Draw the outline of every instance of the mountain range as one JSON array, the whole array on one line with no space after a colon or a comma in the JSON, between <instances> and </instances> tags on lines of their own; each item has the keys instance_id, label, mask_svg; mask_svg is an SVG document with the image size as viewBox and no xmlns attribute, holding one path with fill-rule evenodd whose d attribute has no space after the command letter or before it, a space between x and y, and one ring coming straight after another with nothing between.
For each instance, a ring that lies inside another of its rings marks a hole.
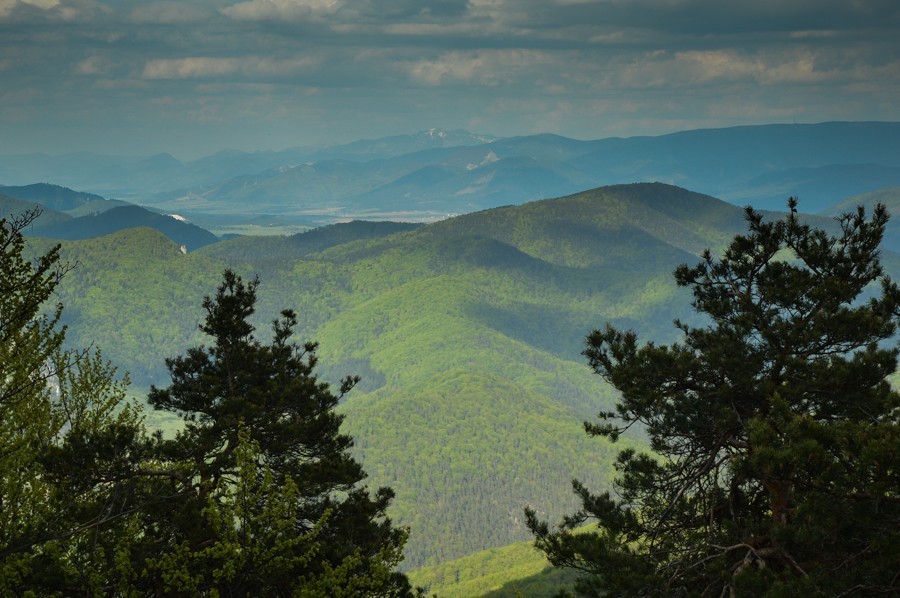
<instances>
[{"instance_id":1,"label":"mountain range","mask_svg":"<svg viewBox=\"0 0 900 598\"><path fill-rule=\"evenodd\" d=\"M476 551L528 539L521 512L529 505L551 520L575 508L569 480L579 478L596 490L608 487L616 448L585 435L581 423L613 404L613 391L589 370L580 354L586 333L609 322L638 331L642 339L669 342L677 338L672 319L695 321L688 291L674 286L671 273L677 264L695 262L705 247L719 252L735 234L745 230L743 209L718 199L663 183L610 186L556 199L535 201L462 215L426 225L367 222L341 223L288 237L243 237L214 243L183 255L172 240L149 228L129 229L87 240L63 242L62 257L78 266L59 287L70 344L100 346L108 359L130 373L138 396L151 384L166 385L165 359L205 341L198 329L202 296L212 293L225 266L261 280L256 323L262 336L280 309L291 307L299 313L298 339L319 341L320 375L334 383L348 373L364 378L340 407L372 486L389 485L398 493L392 514L411 529L406 566L436 565ZM900 257L888 247L883 252L887 272L900 276ZM850 201L883 200L896 207L900 191L895 190ZM803 215L812 223L835 230L836 223L828 216ZM54 241L33 237L33 251L43 250ZM637 436L622 441L635 447L643 441Z\"/></svg>"},{"instance_id":2,"label":"mountain range","mask_svg":"<svg viewBox=\"0 0 900 598\"><path fill-rule=\"evenodd\" d=\"M28 210L37 209L40 214L24 232L29 236L45 237L61 240L72 240L93 238L124 230L140 227L153 228L186 249L192 250L219 241L218 237L210 232L186 221L178 215L163 214L119 200L108 200L97 195L75 191L61 186L48 184L34 184L26 186L16 186L0 187L0 218L16 217Z\"/></svg>"},{"instance_id":3,"label":"mountain range","mask_svg":"<svg viewBox=\"0 0 900 598\"><path fill-rule=\"evenodd\" d=\"M425 221L503 205L576 193L599 186L645 181L665 182L709 194L737 205L751 204L760 209L783 209L787 196L799 196L803 210L814 213L850 196L900 185L900 122L833 122L816 124L768 125L687 131L652 137L611 138L583 141L545 134L501 139L460 131L431 131L327 147L312 146L265 152L226 151L195 160L179 161L167 153L140 159L89 154L0 156L0 184L17 185L43 180L181 214L202 226L204 214L267 214L304 216L320 224L352 219L401 219Z\"/></svg>"}]
</instances>

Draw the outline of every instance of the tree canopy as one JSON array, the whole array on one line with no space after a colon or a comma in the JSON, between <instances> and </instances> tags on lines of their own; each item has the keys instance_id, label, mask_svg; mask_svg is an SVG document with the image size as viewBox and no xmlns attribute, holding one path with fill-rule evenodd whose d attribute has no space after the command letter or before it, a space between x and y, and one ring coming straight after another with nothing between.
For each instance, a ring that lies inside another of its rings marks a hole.
<instances>
[{"instance_id":1,"label":"tree canopy","mask_svg":"<svg viewBox=\"0 0 900 598\"><path fill-rule=\"evenodd\" d=\"M379 488L372 497L361 483L366 474L350 453L352 438L339 432L343 417L334 411L340 399L359 379L347 376L337 395L313 373L317 363L315 342L296 346L291 340L296 320L295 312L285 309L273 323L271 343L258 341L248 320L255 310L257 279L247 283L227 269L215 296L203 300L206 317L200 329L212 339L212 345L190 348L185 355L166 361L173 381L168 388L152 388L147 399L153 407L176 412L184 418L184 431L161 447L164 454L181 469L177 476L185 498L173 512L161 516L178 524L168 542L195 559L195 577L205 577L204 586L239 593L310 588L322 583L333 592L355 586L354 594L402 595L411 591L404 576L392 571L400 559L407 531L394 527L384 513L394 495L389 488ZM231 512L235 493L258 492L262 482L282 494L282 517L289 521L287 528L268 534L267 545L260 547L261 535L249 535L250 522L272 517L264 513L281 504L256 494L257 507L236 513L242 554L251 542L260 554L279 554L282 564L276 575L257 562L243 560L244 574L224 580L211 560L201 567L198 550L223 543L222 516L210 519L210 500L223 513ZM247 479L249 460L267 472L260 479ZM305 542L285 542L285 538L306 538Z\"/></svg>"},{"instance_id":2,"label":"tree canopy","mask_svg":"<svg viewBox=\"0 0 900 598\"><path fill-rule=\"evenodd\" d=\"M736 236L720 260L707 251L696 266L681 265L675 272L676 282L693 290L693 307L706 319L695 327L676 321L683 340L670 345L639 344L635 334L610 327L590 333L585 354L592 368L621 392L615 412L600 413L601 423L585 423L587 433L616 440L627 428L641 429L649 438L651 452L621 450L617 458L616 494L594 494L580 482L573 482L583 508L553 529L529 510L526 516L538 546L554 564L578 569L585 574L576 588L585 595L843 595L900 593L900 396L885 379L897 369L900 288L883 274L878 251L889 214L879 204L869 219L862 208L838 218L839 232L833 236L800 221L793 197L787 217L772 222L748 207L748 234ZM580 529L591 519L597 526Z\"/></svg>"}]
</instances>

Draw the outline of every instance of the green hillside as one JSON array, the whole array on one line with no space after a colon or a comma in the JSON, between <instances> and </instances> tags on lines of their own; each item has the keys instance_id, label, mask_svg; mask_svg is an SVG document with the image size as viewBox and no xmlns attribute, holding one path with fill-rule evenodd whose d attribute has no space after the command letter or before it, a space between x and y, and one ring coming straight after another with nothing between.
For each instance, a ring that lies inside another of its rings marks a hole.
<instances>
[{"instance_id":1,"label":"green hillside","mask_svg":"<svg viewBox=\"0 0 900 598\"><path fill-rule=\"evenodd\" d=\"M305 238L243 238L212 245L186 255L159 233L141 228L90 240L64 243L63 257L79 265L60 288L70 340L77 345L96 344L141 387L165 382L164 360L199 342L200 300L213 291L225 266L261 279L256 323L262 332L283 307L297 309L300 338L320 341L320 370L328 381L358 373L364 380L345 400L346 430L355 437L357 454L371 477L369 486L390 485L398 492L392 514L411 529L405 568L436 565L473 552L529 538L522 518L524 506L553 510L540 516L553 520L575 508L568 481L577 476L596 490L608 484L614 450L584 434L581 423L612 403L613 395L580 357L586 333L608 321L638 330L644 339L673 340L673 318L691 318L687 291L674 288L670 272L706 247L719 249L744 226L742 210L709 197L657 183L603 188L564 198L484 211L398 232L384 227L333 228Z\"/></svg>"},{"instance_id":2,"label":"green hillside","mask_svg":"<svg viewBox=\"0 0 900 598\"><path fill-rule=\"evenodd\" d=\"M183 255L175 243L156 230L145 228L124 230L99 238L77 241L63 241L62 257L74 267L59 288L58 299L64 304L63 323L68 326L67 341L77 347L93 345L99 347L105 356L122 370L130 373L133 381L140 387L166 382L164 359L203 339L197 327L201 317L200 298L212 292L219 281L224 263L194 254ZM34 238L31 242L37 254L56 242Z\"/></svg>"},{"instance_id":3,"label":"green hillside","mask_svg":"<svg viewBox=\"0 0 900 598\"><path fill-rule=\"evenodd\" d=\"M560 588L572 585L577 574L569 570L553 568L542 553L537 550L531 541L527 541L482 551L434 566L425 567L409 572L410 581L417 587L426 587L430 595L436 595L442 598L470 598L476 596L487 598L514 598L525 595L530 598L549 597L555 595Z\"/></svg>"}]
</instances>

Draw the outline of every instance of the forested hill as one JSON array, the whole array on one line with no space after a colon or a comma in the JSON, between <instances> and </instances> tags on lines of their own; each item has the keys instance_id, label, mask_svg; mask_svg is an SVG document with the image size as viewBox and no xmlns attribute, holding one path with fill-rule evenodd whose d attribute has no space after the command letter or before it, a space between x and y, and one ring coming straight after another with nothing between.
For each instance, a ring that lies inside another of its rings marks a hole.
<instances>
[{"instance_id":1,"label":"forested hill","mask_svg":"<svg viewBox=\"0 0 900 598\"><path fill-rule=\"evenodd\" d=\"M62 186L44 183L18 186L0 186L0 193L26 201L42 204L45 208L63 212L73 210L90 203L107 201L101 196L90 193L79 192Z\"/></svg>"},{"instance_id":2,"label":"forested hill","mask_svg":"<svg viewBox=\"0 0 900 598\"><path fill-rule=\"evenodd\" d=\"M29 234L57 239L73 240L93 238L113 233L118 231L140 227L149 227L157 230L176 243L192 250L217 242L219 238L210 232L193 224L179 220L171 216L155 213L136 205L122 205L97 213L87 214L62 223L37 227Z\"/></svg>"},{"instance_id":3,"label":"forested hill","mask_svg":"<svg viewBox=\"0 0 900 598\"><path fill-rule=\"evenodd\" d=\"M575 476L600 491L612 475L613 450L601 441L587 438L580 422L611 406L612 394L588 369L580 355L586 333L608 321L638 330L644 338L672 340L674 317L691 318L688 292L673 285L670 271L681 262L693 262L705 246L717 251L744 226L742 209L709 197L659 183L606 187L563 198L479 212L397 232L379 226L375 235L355 234L314 253L292 254L284 246L301 240L282 238L273 258L273 240L246 238L218 243L185 255L161 234L143 228L85 241L64 242L63 258L79 264L59 288L70 340L75 345L97 344L114 363L131 372L137 385L165 384L164 359L203 341L197 329L202 296L212 293L225 265L261 280L256 316L260 331L286 306L297 310L301 338L320 341L320 371L333 381L350 372L364 378L343 404L347 430L356 438L356 450L374 486L390 485L398 492L393 515L411 530L406 567L433 563L529 537L523 524L523 507L554 505L554 512L540 514L550 520L575 509L568 482ZM352 229L333 228L337 236Z\"/></svg>"},{"instance_id":4,"label":"forested hill","mask_svg":"<svg viewBox=\"0 0 900 598\"><path fill-rule=\"evenodd\" d=\"M58 224L71 220L73 216L50 209L45 208L37 202L25 200L5 195L0 192L0 218L9 220L30 211L40 211L40 215L36 218L27 232L31 232L35 227Z\"/></svg>"}]
</instances>

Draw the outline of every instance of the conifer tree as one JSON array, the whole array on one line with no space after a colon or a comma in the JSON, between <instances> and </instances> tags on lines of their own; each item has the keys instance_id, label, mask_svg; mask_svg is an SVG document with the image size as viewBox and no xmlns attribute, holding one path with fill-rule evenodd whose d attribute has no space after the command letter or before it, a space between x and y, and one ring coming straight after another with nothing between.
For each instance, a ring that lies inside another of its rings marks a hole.
<instances>
[{"instance_id":1,"label":"conifer tree","mask_svg":"<svg viewBox=\"0 0 900 598\"><path fill-rule=\"evenodd\" d=\"M879 246L889 214L880 204L868 219L863 209L840 217L835 237L801 222L792 197L790 215L772 222L748 207L749 233L736 237L718 261L707 250L698 266L681 265L674 274L678 285L693 289L693 307L706 318L698 327L676 322L684 337L671 346L639 345L636 335L608 326L589 335L585 354L592 368L622 393L614 412L600 414L601 424L585 423L588 433L616 440L628 427L643 428L650 439L650 453L622 450L617 457L616 493L592 494L582 483L573 482L583 507L554 530L528 510L527 518L537 544L555 565L577 568L585 574L576 588L585 595L704 595L709 596L898 595L900 583L900 396L885 379L897 370L900 290L881 270ZM597 522L587 533L573 533L589 521Z\"/></svg>"},{"instance_id":2,"label":"conifer tree","mask_svg":"<svg viewBox=\"0 0 900 598\"><path fill-rule=\"evenodd\" d=\"M339 400L359 379L347 377L336 394L314 375L316 343L297 345L291 342L296 316L288 309L273 324L273 337L267 345L256 338L249 318L255 311L257 279L247 283L228 269L215 296L204 299L205 320L200 327L211 339L211 345L192 348L183 356L166 360L172 382L168 388L152 388L148 398L153 407L178 413L184 420L184 429L175 440L163 445L165 457L180 468L177 477L184 498L175 512L157 514L170 525L168 544L191 553L196 575L208 588L217 588L216 561L201 559L203 547L227 545L221 525L210 525L210 498L234 496L234 485L246 484L241 472L248 458L241 445L251 443L260 467L265 467L271 487L284 490L294 503L289 508L293 533L298 540L295 555L288 554L290 543L281 543L279 549L284 568L278 575L267 575L263 569L247 572L254 580L244 578L242 588L253 588L253 594L307 590L328 577L339 594L341 582L369 580L365 594L403 595L411 590L404 576L394 571L407 534L394 526L384 513L394 493L382 487L372 497L361 484L366 473L349 453L353 439L339 431L343 417L334 410ZM259 499L256 514L244 513L245 520L260 520L260 513L271 506ZM262 554L275 548L254 546ZM221 500L216 509L228 512Z\"/></svg>"}]
</instances>

